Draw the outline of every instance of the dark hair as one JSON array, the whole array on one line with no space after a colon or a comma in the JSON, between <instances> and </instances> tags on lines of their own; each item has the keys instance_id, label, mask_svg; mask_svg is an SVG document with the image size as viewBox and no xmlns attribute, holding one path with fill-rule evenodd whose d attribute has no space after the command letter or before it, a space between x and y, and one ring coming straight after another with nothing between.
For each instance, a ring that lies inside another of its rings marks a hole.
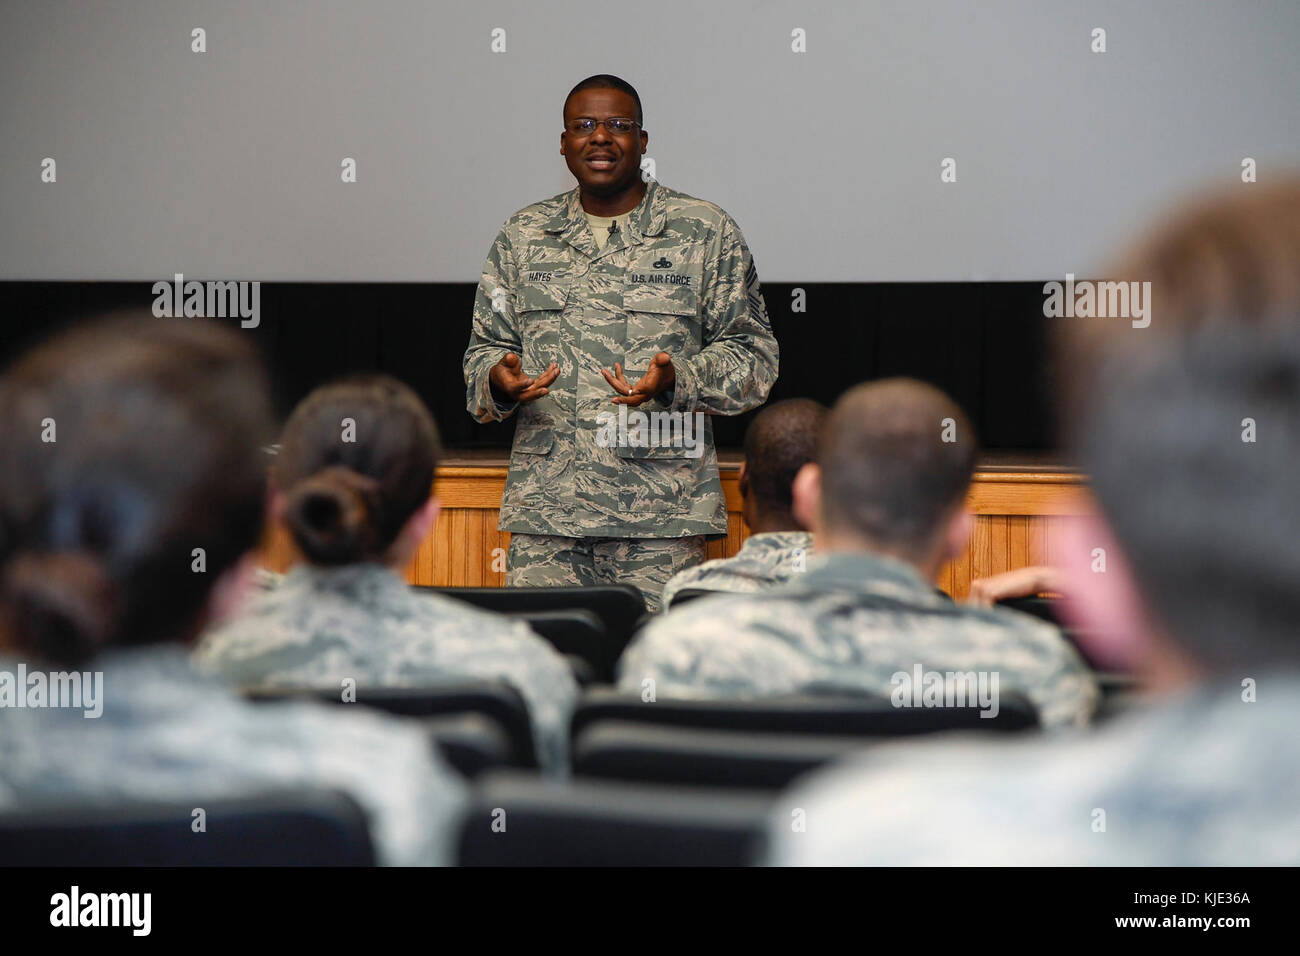
<instances>
[{"instance_id":1,"label":"dark hair","mask_svg":"<svg viewBox=\"0 0 1300 956\"><path fill-rule=\"evenodd\" d=\"M800 398L780 401L767 406L750 422L744 437L744 450L750 491L764 510L777 515L788 515L792 509L791 487L798 469L814 459L818 434L828 412L825 406L811 399Z\"/></svg>"},{"instance_id":2,"label":"dark hair","mask_svg":"<svg viewBox=\"0 0 1300 956\"><path fill-rule=\"evenodd\" d=\"M1300 660L1300 510L1296 505L1296 464L1300 459L1300 179L1209 200L1189 210L1147 239L1117 272L1127 279L1152 282L1151 327L1073 328L1063 340L1061 360L1079 365L1068 417L1078 453L1150 611L1194 659L1214 669Z\"/></svg>"},{"instance_id":3,"label":"dark hair","mask_svg":"<svg viewBox=\"0 0 1300 956\"><path fill-rule=\"evenodd\" d=\"M256 544L263 529L267 462L261 448L273 431L266 378L255 352L238 333L204 319L162 319L133 314L78 327L58 336L16 361L0 384L0 636L10 648L65 666L79 665L106 647L188 640L200 624L212 582Z\"/></svg>"},{"instance_id":4,"label":"dark hair","mask_svg":"<svg viewBox=\"0 0 1300 956\"><path fill-rule=\"evenodd\" d=\"M575 94L588 89L616 89L630 96L635 101L637 114L635 118L643 129L643 121L642 104L638 93L631 85L619 77L608 74L599 74L585 78L572 88L566 97L562 108L566 111L569 102Z\"/></svg>"},{"instance_id":5,"label":"dark hair","mask_svg":"<svg viewBox=\"0 0 1300 956\"><path fill-rule=\"evenodd\" d=\"M816 460L821 470L822 514L829 527L878 543L916 553L928 547L952 509L962 501L973 472L978 443L973 427L958 405L939 389L916 380L896 378L854 386L837 401L822 426Z\"/></svg>"},{"instance_id":6,"label":"dark hair","mask_svg":"<svg viewBox=\"0 0 1300 956\"><path fill-rule=\"evenodd\" d=\"M276 484L288 496L284 519L295 542L309 561L319 565L338 565L382 559L411 515L430 498L440 448L436 425L426 406L410 388L387 375L354 376L313 390L294 410L285 427L275 467Z\"/></svg>"}]
</instances>

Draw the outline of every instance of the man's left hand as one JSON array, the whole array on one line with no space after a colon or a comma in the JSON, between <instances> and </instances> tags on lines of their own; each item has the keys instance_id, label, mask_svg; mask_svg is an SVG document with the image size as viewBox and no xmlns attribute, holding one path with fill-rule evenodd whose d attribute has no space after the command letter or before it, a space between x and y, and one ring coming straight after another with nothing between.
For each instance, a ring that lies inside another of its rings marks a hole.
<instances>
[{"instance_id":1,"label":"man's left hand","mask_svg":"<svg viewBox=\"0 0 1300 956\"><path fill-rule=\"evenodd\" d=\"M654 357L648 370L635 384L630 384L625 378L623 369L620 363L615 363L613 375L606 369L602 369L602 374L612 387L619 393L619 397L613 398L613 403L636 406L673 387L675 380L675 370L669 353L661 351Z\"/></svg>"}]
</instances>

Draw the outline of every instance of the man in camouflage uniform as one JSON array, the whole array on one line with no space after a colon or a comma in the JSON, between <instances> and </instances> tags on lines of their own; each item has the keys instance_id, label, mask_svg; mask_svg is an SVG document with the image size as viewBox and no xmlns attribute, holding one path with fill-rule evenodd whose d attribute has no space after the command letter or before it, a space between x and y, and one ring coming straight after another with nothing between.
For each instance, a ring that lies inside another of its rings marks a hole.
<instances>
[{"instance_id":1,"label":"man in camouflage uniform","mask_svg":"<svg viewBox=\"0 0 1300 956\"><path fill-rule=\"evenodd\" d=\"M705 536L726 533L727 519L708 415L742 413L763 403L777 375L778 355L751 255L735 222L717 206L642 179L639 162L648 142L636 91L616 77L601 75L580 82L566 99L561 151L579 187L521 210L506 222L489 252L479 285L464 366L468 412L483 423L519 415L498 526L512 534L506 566L509 586L633 583L655 611L664 584L672 574L703 560ZM647 412L671 415L648 420Z\"/></svg>"},{"instance_id":2,"label":"man in camouflage uniform","mask_svg":"<svg viewBox=\"0 0 1300 956\"><path fill-rule=\"evenodd\" d=\"M841 398L822 426L816 463L800 470L794 486L794 512L810 520L821 552L803 573L774 589L752 595L700 599L649 624L620 661L620 687L641 692L652 679L657 697L752 697L806 692L895 694L899 672L980 673L997 676L999 690L1018 691L1032 700L1045 727L1080 724L1090 719L1099 692L1083 661L1056 628L1017 612L958 606L936 592L932 583L943 562L965 548L971 525L963 504L976 456L973 430L959 408L943 392L918 382L899 379L858 386ZM943 441L947 419L953 420L955 442Z\"/></svg>"},{"instance_id":3,"label":"man in camouflage uniform","mask_svg":"<svg viewBox=\"0 0 1300 956\"><path fill-rule=\"evenodd\" d=\"M1075 453L1090 474L1100 509L1062 525L1060 576L1091 653L1133 672L1150 690L1145 705L1073 740L895 746L813 778L778 801L771 821L771 863L797 865L1295 866L1300 863L1300 641L1300 512L1295 503L1295 464L1300 454L1300 179L1279 186L1219 198L1179 217L1110 274L1151 280L1151 300L1166 304L1149 328L1133 329L1129 321L1070 330L1072 430ZM1258 444L1241 441L1243 414L1260 423ZM1108 556L1104 574L1092 565L1097 547ZM1214 913L1233 917L1245 912L1229 905ZM1150 907L1132 907L1130 914L1153 915Z\"/></svg>"},{"instance_id":4,"label":"man in camouflage uniform","mask_svg":"<svg viewBox=\"0 0 1300 956\"><path fill-rule=\"evenodd\" d=\"M569 719L578 697L578 686L565 659L525 623L487 612L451 598L413 592L394 571L374 562L326 568L303 563L294 567L276 587L256 596L236 618L205 636L195 654L200 665L244 686L339 688L341 679L353 678L359 686L422 687L471 679L501 680L519 691L530 713L540 765L550 774L566 773Z\"/></svg>"},{"instance_id":5,"label":"man in camouflage uniform","mask_svg":"<svg viewBox=\"0 0 1300 956\"><path fill-rule=\"evenodd\" d=\"M810 399L790 399L770 405L757 415L747 428L744 444L745 458L739 478L745 522L751 533L735 556L706 562L676 574L663 589L662 608L667 610L676 594L688 589L748 594L768 588L806 570L806 562L812 547L812 537L792 512L792 486L796 473L813 459L816 439L826 408Z\"/></svg>"},{"instance_id":6,"label":"man in camouflage uniform","mask_svg":"<svg viewBox=\"0 0 1300 956\"><path fill-rule=\"evenodd\" d=\"M110 651L84 666L87 672L100 672L101 715L87 718L81 708L0 708L0 809L47 808L53 804L105 806L126 802L207 801L238 798L269 790L307 786L340 789L352 796L367 813L379 863L390 865L450 865L455 863L455 843L467 793L458 775L431 751L427 736L400 720L359 708L343 708L311 702L251 704L218 679L197 672L181 645L154 646ZM18 660L0 658L0 678L18 673ZM44 668L27 661L27 674Z\"/></svg>"}]
</instances>

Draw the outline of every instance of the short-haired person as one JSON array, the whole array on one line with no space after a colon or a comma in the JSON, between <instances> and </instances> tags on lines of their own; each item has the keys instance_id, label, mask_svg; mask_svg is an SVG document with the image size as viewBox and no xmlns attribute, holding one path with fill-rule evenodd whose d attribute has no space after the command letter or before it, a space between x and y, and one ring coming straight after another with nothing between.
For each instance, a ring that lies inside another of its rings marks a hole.
<instances>
[{"instance_id":1,"label":"short-haired person","mask_svg":"<svg viewBox=\"0 0 1300 956\"><path fill-rule=\"evenodd\" d=\"M366 810L379 861L390 864L450 864L465 794L458 777L432 754L425 735L390 717L310 703L254 704L192 667L187 647L202 629L237 605L264 522L265 462L261 449L272 428L264 371L243 339L209 319L120 318L66 332L19 359L0 381L0 678L10 691L0 695L0 810L146 801L210 801L289 787L318 786L345 790ZM32 702L33 674L42 674L49 693L72 671L80 675L81 700ZM27 695L26 706L15 706L14 693Z\"/></svg>"},{"instance_id":2,"label":"short-haired person","mask_svg":"<svg viewBox=\"0 0 1300 956\"><path fill-rule=\"evenodd\" d=\"M744 459L738 479L745 522L751 532L734 557L712 560L677 573L664 587L662 609L667 610L676 594L687 589L735 593L750 593L769 588L804 570L813 546L812 536L793 514L792 487L795 476L803 466L813 460L817 435L828 410L815 400L786 399L766 406L749 424L744 439Z\"/></svg>"},{"instance_id":3,"label":"short-haired person","mask_svg":"<svg viewBox=\"0 0 1300 956\"><path fill-rule=\"evenodd\" d=\"M712 436L711 415L737 415L761 405L777 377L779 350L768 318L753 257L734 218L715 204L669 188L641 172L648 139L638 91L617 76L602 73L579 81L565 97L559 148L576 188L520 209L501 228L483 265L463 365L468 413L483 424L517 416L499 528L511 532L506 581L512 587L627 583L639 589L649 611L657 611L664 585L673 574L706 559L705 536L727 533L727 516Z\"/></svg>"},{"instance_id":4,"label":"short-haired person","mask_svg":"<svg viewBox=\"0 0 1300 956\"><path fill-rule=\"evenodd\" d=\"M972 522L964 506L977 448L974 430L959 407L939 389L914 380L892 379L855 386L840 398L821 427L815 464L804 466L794 482L794 513L813 530L819 553L806 570L775 589L751 595L712 597L682 607L650 623L620 661L620 687L636 690L651 678L660 697L744 697L805 692L867 692L890 697L899 672L971 673L997 672L1000 690L1026 694L1046 727L1087 723L1096 705L1097 687L1085 664L1056 628L1017 612L955 605L932 585L943 562L965 550Z\"/></svg>"},{"instance_id":5,"label":"short-haired person","mask_svg":"<svg viewBox=\"0 0 1300 956\"><path fill-rule=\"evenodd\" d=\"M272 513L287 529L304 560L293 567L278 586L249 602L240 615L206 636L196 652L200 663L241 684L278 687L337 686L345 677L369 686L428 686L468 679L500 679L519 690L531 715L541 766L560 773L566 765L568 720L579 692L566 660L522 621L513 620L440 595L414 593L401 575L436 522L439 504L432 491L439 446L436 424L423 402L405 384L386 376L356 376L315 389L295 409L285 426L273 473Z\"/></svg>"},{"instance_id":6,"label":"short-haired person","mask_svg":"<svg viewBox=\"0 0 1300 956\"><path fill-rule=\"evenodd\" d=\"M1063 591L1091 655L1138 673L1152 692L1150 704L1076 740L886 749L811 779L779 800L772 822L773 862L785 864L1295 865L1300 863L1300 734L1300 510L1296 503L1295 465L1300 459L1300 179L1206 202L1162 229L1113 274L1116 280L1151 282L1151 326L1134 330L1126 320L1072 320L1061 360L1073 368L1076 385L1068 390L1073 445L1091 478L1101 510L1062 527ZM805 810L806 833L790 831L790 807ZM1105 574L1090 568L1095 548L1107 552Z\"/></svg>"}]
</instances>

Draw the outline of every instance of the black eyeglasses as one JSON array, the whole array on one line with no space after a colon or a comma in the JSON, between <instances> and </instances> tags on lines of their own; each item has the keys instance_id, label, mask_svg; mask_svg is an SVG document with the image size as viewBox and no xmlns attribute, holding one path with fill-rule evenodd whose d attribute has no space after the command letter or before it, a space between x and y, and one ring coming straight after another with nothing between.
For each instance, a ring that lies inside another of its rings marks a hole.
<instances>
[{"instance_id":1,"label":"black eyeglasses","mask_svg":"<svg viewBox=\"0 0 1300 956\"><path fill-rule=\"evenodd\" d=\"M618 117L607 119L603 121L588 117L584 117L573 120L566 125L567 131L576 136L584 136L592 134L598 126L603 125L613 134L627 135L634 131L639 124L637 121L627 118Z\"/></svg>"}]
</instances>

